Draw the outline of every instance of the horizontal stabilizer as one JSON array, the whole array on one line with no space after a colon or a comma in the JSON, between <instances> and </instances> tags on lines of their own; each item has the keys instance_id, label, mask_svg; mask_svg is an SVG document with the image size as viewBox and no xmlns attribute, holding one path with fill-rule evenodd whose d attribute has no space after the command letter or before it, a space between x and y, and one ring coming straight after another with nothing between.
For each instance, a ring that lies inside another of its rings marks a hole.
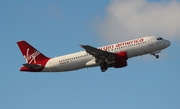
<instances>
[{"instance_id":1,"label":"horizontal stabilizer","mask_svg":"<svg viewBox=\"0 0 180 109\"><path fill-rule=\"evenodd\" d=\"M42 65L38 64L30 64L26 63L22 65L24 65L24 66L30 69L38 69L42 68Z\"/></svg>"}]
</instances>

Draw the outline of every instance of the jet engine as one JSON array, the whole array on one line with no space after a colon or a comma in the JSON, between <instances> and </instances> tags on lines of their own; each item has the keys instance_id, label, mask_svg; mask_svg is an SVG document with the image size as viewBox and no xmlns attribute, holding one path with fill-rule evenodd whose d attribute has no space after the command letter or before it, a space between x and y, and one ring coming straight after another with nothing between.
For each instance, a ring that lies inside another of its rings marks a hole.
<instances>
[{"instance_id":1,"label":"jet engine","mask_svg":"<svg viewBox=\"0 0 180 109\"><path fill-rule=\"evenodd\" d=\"M119 52L115 54L114 55L114 60L115 62L109 66L116 68L121 68L127 66L127 61L128 59L127 52L123 51L124 52Z\"/></svg>"}]
</instances>

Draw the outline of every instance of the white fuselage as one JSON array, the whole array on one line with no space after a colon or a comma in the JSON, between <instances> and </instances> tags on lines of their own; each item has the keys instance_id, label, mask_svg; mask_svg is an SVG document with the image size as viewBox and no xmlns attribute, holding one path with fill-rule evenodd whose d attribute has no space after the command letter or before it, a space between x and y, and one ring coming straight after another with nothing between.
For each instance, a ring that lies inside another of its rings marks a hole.
<instances>
[{"instance_id":1,"label":"white fuselage","mask_svg":"<svg viewBox=\"0 0 180 109\"><path fill-rule=\"evenodd\" d=\"M118 43L109 45L107 46L99 47L99 49L110 52L117 53L122 51L126 51L127 53L128 58L130 58L142 55L149 54L154 54L158 53L163 49L169 46L170 45L170 41L162 39L157 39L160 37L154 36L150 36L148 37L144 37L128 41ZM42 72L62 72L66 71L77 70L83 68L90 67L99 66L98 62L96 65L95 60L95 58L91 55L89 54L85 51L75 53L66 55L53 58L50 59L47 63Z\"/></svg>"}]
</instances>

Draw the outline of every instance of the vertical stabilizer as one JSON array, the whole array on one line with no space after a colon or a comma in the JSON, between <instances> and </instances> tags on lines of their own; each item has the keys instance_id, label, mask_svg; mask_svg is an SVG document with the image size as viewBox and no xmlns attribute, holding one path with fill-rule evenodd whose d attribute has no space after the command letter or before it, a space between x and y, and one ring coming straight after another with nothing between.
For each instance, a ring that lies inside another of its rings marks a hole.
<instances>
[{"instance_id":1,"label":"vertical stabilizer","mask_svg":"<svg viewBox=\"0 0 180 109\"><path fill-rule=\"evenodd\" d=\"M35 64L39 62L37 61L43 61L41 60L50 59L41 53L36 49L25 41L20 41L16 43L18 44L18 45L22 53L22 54L26 61L26 63L33 64Z\"/></svg>"},{"instance_id":2,"label":"vertical stabilizer","mask_svg":"<svg viewBox=\"0 0 180 109\"><path fill-rule=\"evenodd\" d=\"M17 43L19 47L26 62L26 64L22 64L25 66L21 68L21 71L41 71L44 67L47 62L50 58L47 57L40 52L28 43L25 41L21 41L17 42Z\"/></svg>"}]
</instances>

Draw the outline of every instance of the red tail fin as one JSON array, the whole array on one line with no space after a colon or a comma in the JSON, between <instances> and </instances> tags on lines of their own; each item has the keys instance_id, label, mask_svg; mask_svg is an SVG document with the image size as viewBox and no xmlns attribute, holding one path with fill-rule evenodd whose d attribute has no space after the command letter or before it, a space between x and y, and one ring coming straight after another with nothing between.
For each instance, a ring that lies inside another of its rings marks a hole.
<instances>
[{"instance_id":1,"label":"red tail fin","mask_svg":"<svg viewBox=\"0 0 180 109\"><path fill-rule=\"evenodd\" d=\"M20 68L20 71L26 71L37 72L41 72L44 68L46 64L50 58L47 57L41 53L36 49L29 44L25 41L21 41L17 42L17 43L26 61L26 64L23 64L23 67Z\"/></svg>"},{"instance_id":2,"label":"red tail fin","mask_svg":"<svg viewBox=\"0 0 180 109\"><path fill-rule=\"evenodd\" d=\"M49 58L44 55L41 53L36 49L25 41L20 41L16 43L18 44L18 45L22 53L22 54L24 57L26 61L26 63L33 64L39 64L41 60L42 61L49 59Z\"/></svg>"}]
</instances>

